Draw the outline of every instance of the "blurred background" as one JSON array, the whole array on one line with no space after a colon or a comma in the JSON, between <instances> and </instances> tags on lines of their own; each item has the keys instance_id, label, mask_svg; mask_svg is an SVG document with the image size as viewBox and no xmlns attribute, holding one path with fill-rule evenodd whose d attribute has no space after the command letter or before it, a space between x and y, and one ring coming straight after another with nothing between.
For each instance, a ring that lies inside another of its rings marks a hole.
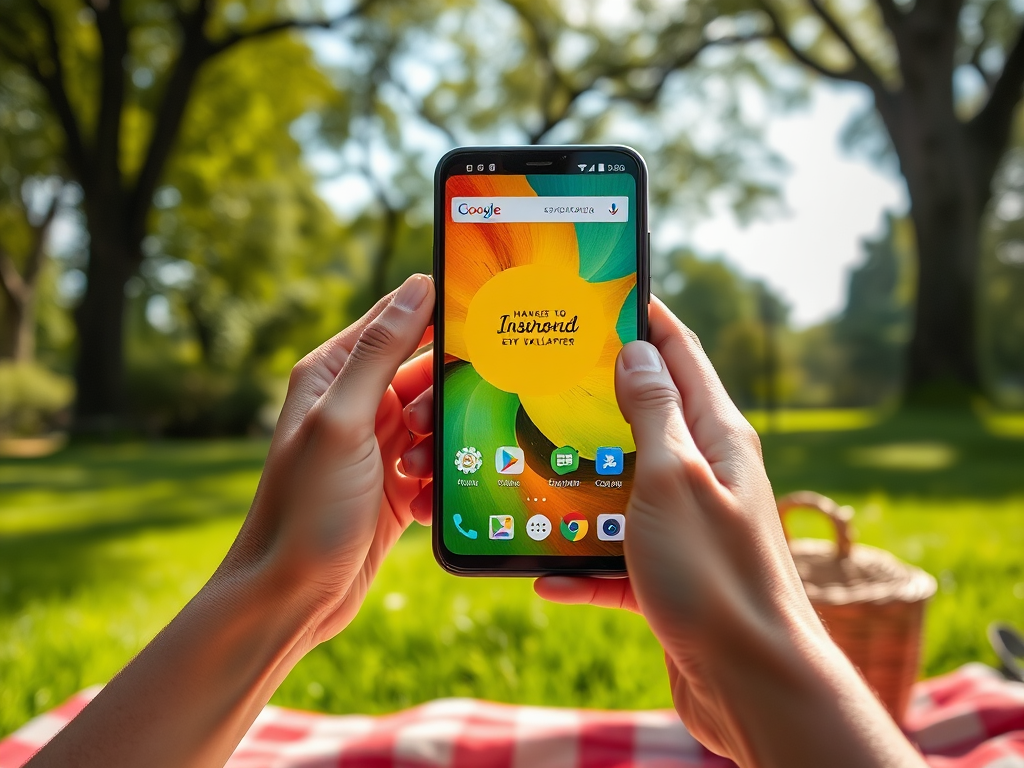
<instances>
[{"instance_id":1,"label":"blurred background","mask_svg":"<svg viewBox=\"0 0 1024 768\"><path fill-rule=\"evenodd\" d=\"M461 144L625 143L642 152L651 171L654 290L697 332L736 402L762 434L769 474L778 493L809 487L854 506L859 540L885 547L937 576L941 589L929 608L922 672L933 675L972 660L994 661L983 634L992 619L1024 622L1024 126L1018 109L1024 83L1023 2L1012 0L617 0L363 0L0 0L0 736L85 686L107 680L200 588L233 538L253 494L292 364L415 271L431 271L432 169L444 151ZM525 581L453 580L433 564L426 530L404 536L353 627L303 660L275 697L276 703L335 712L384 712L439 696L466 695L518 702L628 708L670 705L661 654L642 622L628 615L542 604ZM796 535L828 536L826 523L798 514L789 525Z\"/></svg>"}]
</instances>

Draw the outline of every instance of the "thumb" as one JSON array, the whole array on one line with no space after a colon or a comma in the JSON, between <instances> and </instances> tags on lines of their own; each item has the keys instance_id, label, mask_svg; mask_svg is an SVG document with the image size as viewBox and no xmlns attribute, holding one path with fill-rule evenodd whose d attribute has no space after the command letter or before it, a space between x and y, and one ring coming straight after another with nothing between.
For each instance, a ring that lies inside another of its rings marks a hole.
<instances>
[{"instance_id":1,"label":"thumb","mask_svg":"<svg viewBox=\"0 0 1024 768\"><path fill-rule=\"evenodd\" d=\"M328 417L343 415L363 421L372 430L376 413L382 399L401 365L414 353L430 321L433 305L434 288L432 280L425 275L416 274L406 280L386 307L361 332L341 371L324 395L322 406Z\"/></svg>"},{"instance_id":2,"label":"thumb","mask_svg":"<svg viewBox=\"0 0 1024 768\"><path fill-rule=\"evenodd\" d=\"M615 391L621 412L631 426L637 449L637 473L677 456L688 458L702 458L683 418L683 405L680 392L657 348L648 342L634 341L626 344L619 354L615 372Z\"/></svg>"}]
</instances>

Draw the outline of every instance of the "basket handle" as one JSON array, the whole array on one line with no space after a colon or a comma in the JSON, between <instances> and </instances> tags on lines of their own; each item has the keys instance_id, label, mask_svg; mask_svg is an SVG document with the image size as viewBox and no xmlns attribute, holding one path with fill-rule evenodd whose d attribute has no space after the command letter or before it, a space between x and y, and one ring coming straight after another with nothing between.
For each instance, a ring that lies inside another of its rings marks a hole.
<instances>
[{"instance_id":1,"label":"basket handle","mask_svg":"<svg viewBox=\"0 0 1024 768\"><path fill-rule=\"evenodd\" d=\"M831 521L834 527L836 536L836 559L841 560L849 557L852 543L852 535L850 523L854 512L852 507L839 505L834 500L812 491L798 491L782 497L777 500L778 509L784 532L788 541L789 535L785 527L786 514L793 509L807 508L816 510L827 516Z\"/></svg>"}]
</instances>

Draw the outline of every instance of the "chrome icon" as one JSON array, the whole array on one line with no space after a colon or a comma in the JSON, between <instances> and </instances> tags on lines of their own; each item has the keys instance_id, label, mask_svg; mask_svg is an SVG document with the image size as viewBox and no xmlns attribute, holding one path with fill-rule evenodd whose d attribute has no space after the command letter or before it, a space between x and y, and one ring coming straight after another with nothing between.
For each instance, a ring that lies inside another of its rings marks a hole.
<instances>
[{"instance_id":1,"label":"chrome icon","mask_svg":"<svg viewBox=\"0 0 1024 768\"><path fill-rule=\"evenodd\" d=\"M582 513L576 512L570 512L562 517L560 528L564 538L574 542L582 540L588 532L589 524L586 518Z\"/></svg>"}]
</instances>

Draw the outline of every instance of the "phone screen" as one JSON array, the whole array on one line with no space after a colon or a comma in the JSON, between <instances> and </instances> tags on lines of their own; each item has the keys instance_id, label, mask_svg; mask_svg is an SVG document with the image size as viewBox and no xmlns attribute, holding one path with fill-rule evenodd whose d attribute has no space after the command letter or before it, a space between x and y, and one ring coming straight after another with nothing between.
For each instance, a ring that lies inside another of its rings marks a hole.
<instances>
[{"instance_id":1,"label":"phone screen","mask_svg":"<svg viewBox=\"0 0 1024 768\"><path fill-rule=\"evenodd\" d=\"M609 152L585 152L545 167L546 172L497 172L499 164L466 162L443 179L442 278L439 282L443 356L440 413L442 458L437 461L443 544L450 553L466 556L620 558L627 523L625 512L633 477L635 445L614 397L614 365L624 343L639 338L640 310L646 311L646 272L639 252L647 221L639 214L638 183L645 180L631 156Z\"/></svg>"}]
</instances>

